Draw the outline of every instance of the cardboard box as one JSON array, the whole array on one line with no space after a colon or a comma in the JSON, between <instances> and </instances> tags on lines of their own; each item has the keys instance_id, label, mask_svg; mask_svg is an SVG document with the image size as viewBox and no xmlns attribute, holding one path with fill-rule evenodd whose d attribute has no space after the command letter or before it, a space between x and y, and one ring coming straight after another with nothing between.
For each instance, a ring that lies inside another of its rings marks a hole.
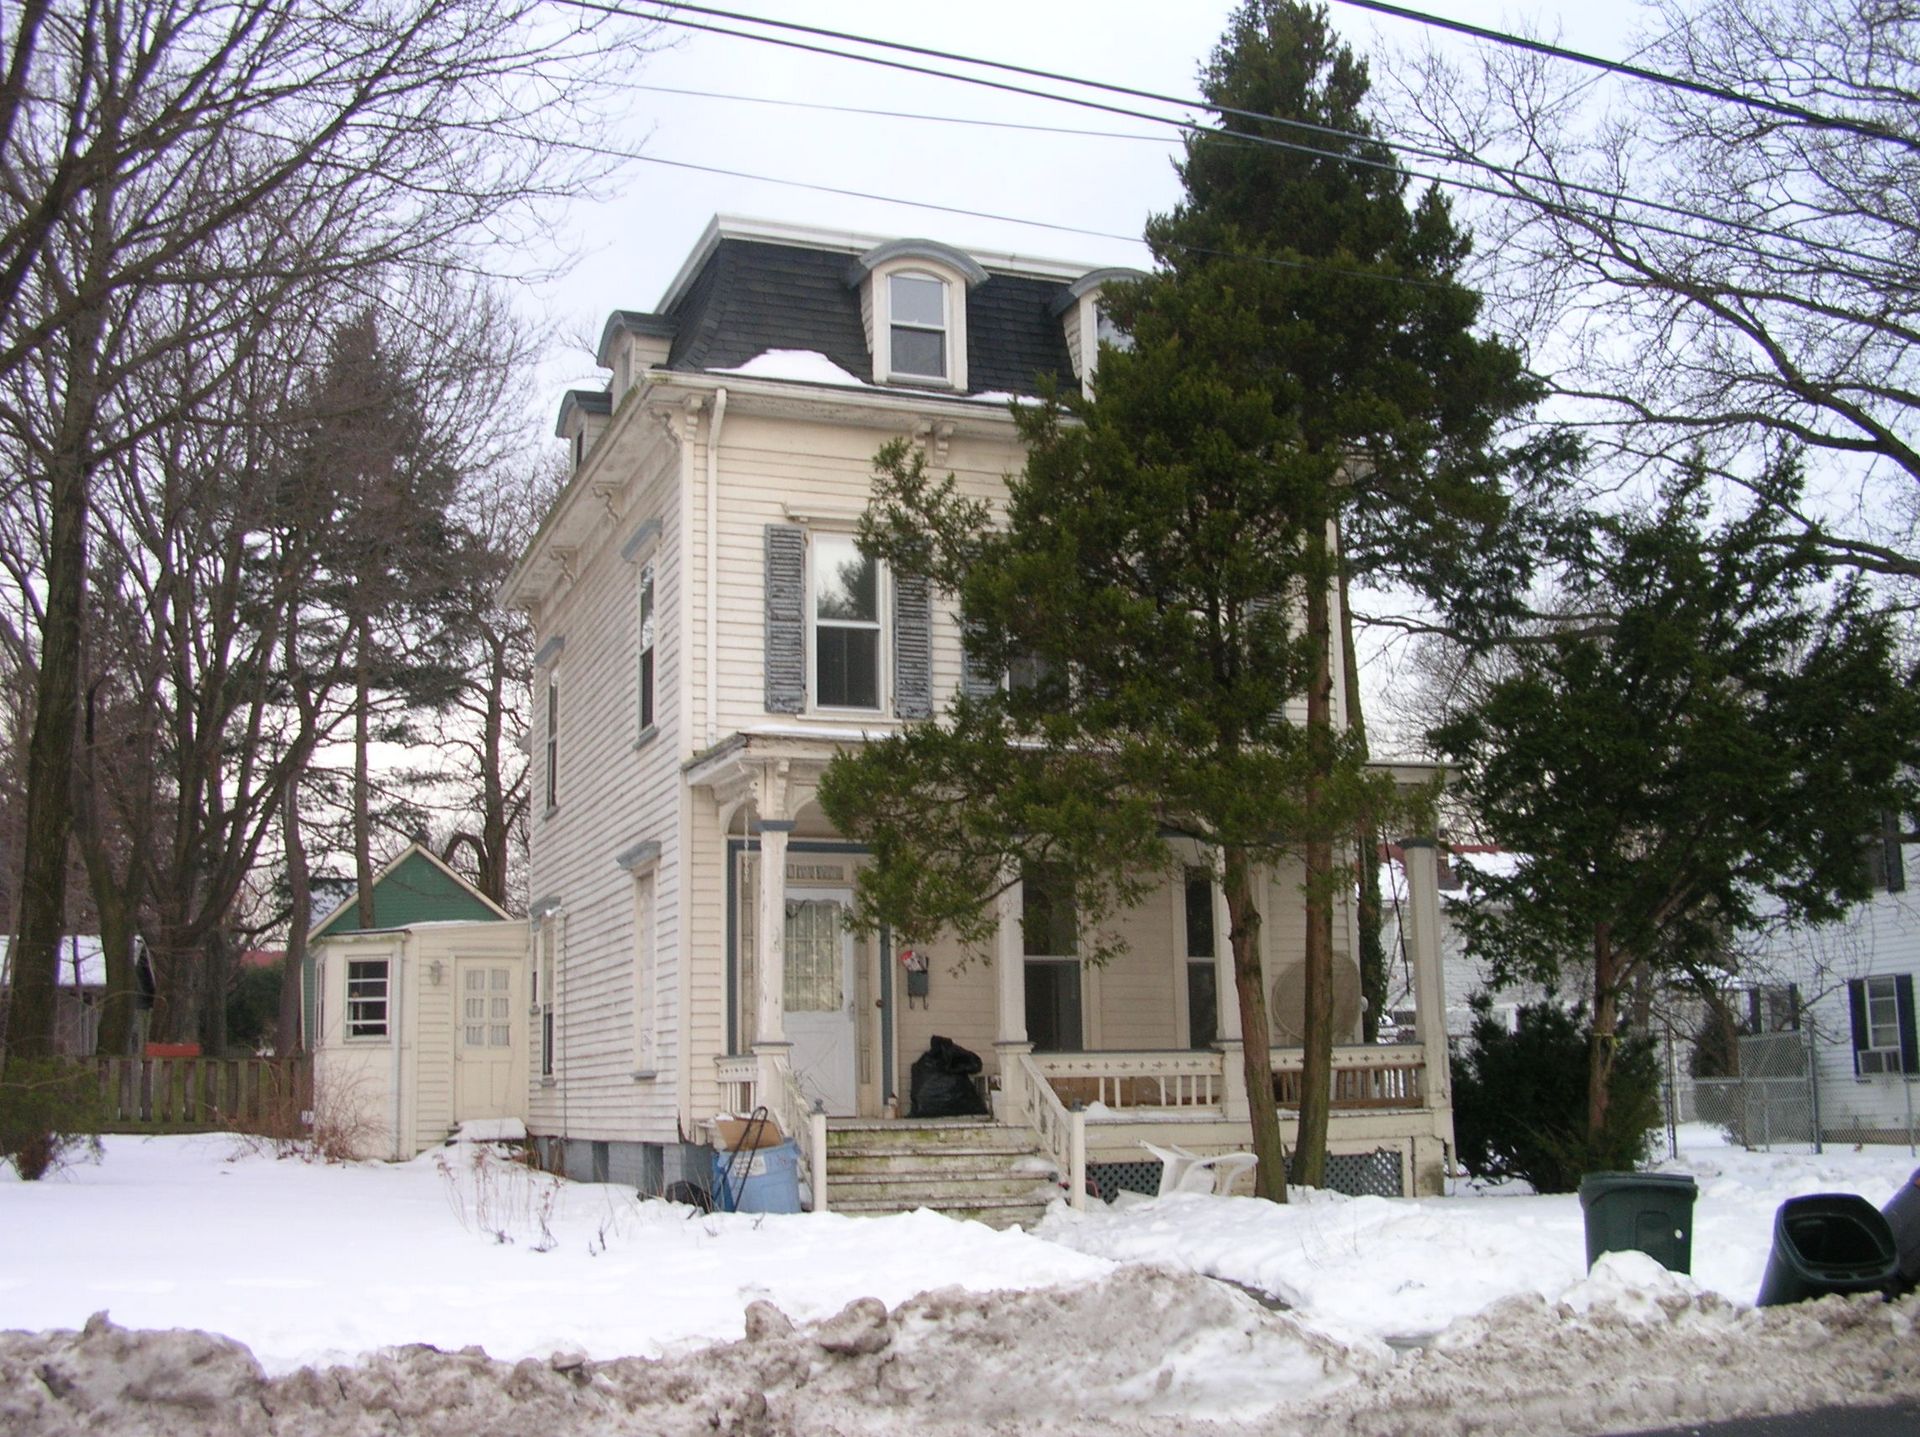
<instances>
[{"instance_id":1,"label":"cardboard box","mask_svg":"<svg viewBox=\"0 0 1920 1437\"><path fill-rule=\"evenodd\" d=\"M713 1146L720 1151L731 1152L746 1147L753 1151L776 1146L787 1139L776 1120L769 1116L762 1123L750 1118L730 1117L717 1117L710 1122ZM752 1142L747 1142L751 1131Z\"/></svg>"}]
</instances>

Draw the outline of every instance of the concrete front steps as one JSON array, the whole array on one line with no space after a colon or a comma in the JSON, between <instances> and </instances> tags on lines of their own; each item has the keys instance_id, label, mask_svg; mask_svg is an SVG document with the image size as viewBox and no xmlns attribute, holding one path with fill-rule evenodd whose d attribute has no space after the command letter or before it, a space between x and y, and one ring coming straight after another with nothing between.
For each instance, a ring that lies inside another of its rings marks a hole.
<instances>
[{"instance_id":1,"label":"concrete front steps","mask_svg":"<svg viewBox=\"0 0 1920 1437\"><path fill-rule=\"evenodd\" d=\"M980 1118L917 1120L829 1120L827 1166L828 1210L848 1214L890 1214L926 1207L956 1218L977 1220L997 1228L1033 1225L1060 1192L1053 1166L1030 1131Z\"/></svg>"}]
</instances>

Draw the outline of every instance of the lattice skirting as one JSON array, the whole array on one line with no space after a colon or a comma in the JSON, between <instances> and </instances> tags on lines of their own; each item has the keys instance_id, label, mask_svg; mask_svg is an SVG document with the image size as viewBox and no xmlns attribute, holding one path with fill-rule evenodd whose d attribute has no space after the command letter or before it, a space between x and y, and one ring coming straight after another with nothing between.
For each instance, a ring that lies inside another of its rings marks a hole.
<instances>
[{"instance_id":1,"label":"lattice skirting","mask_svg":"<svg viewBox=\"0 0 1920 1437\"><path fill-rule=\"evenodd\" d=\"M1330 1190L1353 1196L1403 1197L1401 1154L1397 1150L1382 1148L1369 1153L1328 1155L1326 1185ZM1157 1161L1088 1163L1089 1181L1104 1202L1111 1203L1122 1190L1153 1196L1158 1192L1162 1165Z\"/></svg>"}]
</instances>

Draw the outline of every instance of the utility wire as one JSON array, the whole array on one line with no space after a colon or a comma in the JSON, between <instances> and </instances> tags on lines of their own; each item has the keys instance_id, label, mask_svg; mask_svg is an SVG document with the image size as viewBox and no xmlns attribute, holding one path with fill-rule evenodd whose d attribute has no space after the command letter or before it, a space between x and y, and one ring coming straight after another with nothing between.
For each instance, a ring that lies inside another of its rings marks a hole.
<instances>
[{"instance_id":1,"label":"utility wire","mask_svg":"<svg viewBox=\"0 0 1920 1437\"><path fill-rule=\"evenodd\" d=\"M662 166L955 215L1141 245L1140 237L911 199L666 158L655 155L582 142L552 140L552 146ZM1364 279L1435 290L1452 288L1452 280L1430 279L1312 260L1293 260L1274 256L1252 255L1189 244L1176 246L1189 253L1254 263L1269 267Z\"/></svg>"},{"instance_id":2,"label":"utility wire","mask_svg":"<svg viewBox=\"0 0 1920 1437\"><path fill-rule=\"evenodd\" d=\"M1174 138L1160 134L1148 134L1047 125L973 117L859 107L777 97L711 91L634 82L615 82L618 89L851 115L1000 129L1075 137L1142 142L1162 146L1178 143Z\"/></svg>"},{"instance_id":3,"label":"utility wire","mask_svg":"<svg viewBox=\"0 0 1920 1437\"><path fill-rule=\"evenodd\" d=\"M1646 199L1564 178L1534 174L1481 159L1346 130L1052 72L907 44L669 0L656 0L667 9L716 16L1037 77L1084 87L1299 129L1377 147L1390 154L1397 149L1442 163L1467 165L1501 177L1632 205L1726 230L1797 245L1805 249L1874 266L1880 258L1829 242L1790 234L1724 216L1710 216L1662 201ZM1192 135L1226 138L1390 172L1505 201L1515 198L1515 190L1406 167L1398 162L1333 151L1265 135L1221 131L1193 123L1103 102L780 37L741 31L669 15L654 17L679 27L969 84L1176 127ZM1569 219L1594 221L1603 228L1614 224L1697 243L1700 234L1647 220L1622 216L1522 192L1527 201ZM565 7L634 18L637 12L606 0L554 0Z\"/></svg>"},{"instance_id":4,"label":"utility wire","mask_svg":"<svg viewBox=\"0 0 1920 1437\"><path fill-rule=\"evenodd\" d=\"M1824 114L1803 107L1661 72L1485 27L1378 0L1339 0L1339 3L1574 63L1763 112L1780 115L1822 128L1837 130L1880 141L1890 141L1910 149L1920 147L1914 140L1887 127L1846 117Z\"/></svg>"}]
</instances>

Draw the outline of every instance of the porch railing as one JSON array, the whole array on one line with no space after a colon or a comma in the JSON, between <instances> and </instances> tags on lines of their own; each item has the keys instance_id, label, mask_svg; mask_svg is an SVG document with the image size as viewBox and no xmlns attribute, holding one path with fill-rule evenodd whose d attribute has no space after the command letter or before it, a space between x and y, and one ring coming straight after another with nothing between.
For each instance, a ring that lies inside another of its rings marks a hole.
<instances>
[{"instance_id":1,"label":"porch railing","mask_svg":"<svg viewBox=\"0 0 1920 1437\"><path fill-rule=\"evenodd\" d=\"M92 1064L99 1082L102 1131L113 1133L168 1133L233 1131L292 1137L302 1133L313 1104L312 1069L309 1057L285 1058L166 1058L96 1057L79 1061Z\"/></svg>"},{"instance_id":2,"label":"porch railing","mask_svg":"<svg viewBox=\"0 0 1920 1437\"><path fill-rule=\"evenodd\" d=\"M1099 1052L1033 1055L1033 1063L1062 1103L1100 1103L1111 1109L1155 1108L1220 1110L1224 1101L1224 1074L1220 1053L1208 1050L1151 1052Z\"/></svg>"},{"instance_id":3,"label":"porch railing","mask_svg":"<svg viewBox=\"0 0 1920 1437\"><path fill-rule=\"evenodd\" d=\"M716 1058L716 1080L719 1086L722 1111L734 1114L750 1113L754 1104L754 1084L757 1073L757 1059L753 1054L741 1055L724 1055Z\"/></svg>"},{"instance_id":4,"label":"porch railing","mask_svg":"<svg viewBox=\"0 0 1920 1437\"><path fill-rule=\"evenodd\" d=\"M1415 1109L1425 1106L1425 1057L1419 1050L1392 1046L1355 1045L1335 1048L1333 1055L1330 1107L1333 1111ZM1304 1053L1298 1049L1285 1049L1273 1053L1275 1098L1281 1109L1299 1109Z\"/></svg>"},{"instance_id":5,"label":"porch railing","mask_svg":"<svg viewBox=\"0 0 1920 1437\"><path fill-rule=\"evenodd\" d=\"M763 1085L770 1089L763 1098L770 1112L797 1146L801 1180L809 1184L812 1212L827 1212L826 1154L827 1119L824 1110L808 1099L784 1057L772 1059L777 1069L777 1081Z\"/></svg>"},{"instance_id":6,"label":"porch railing","mask_svg":"<svg viewBox=\"0 0 1920 1437\"><path fill-rule=\"evenodd\" d=\"M1042 1065L1046 1061L1028 1053L1019 1056L1023 1080L1016 1086L1016 1118L1036 1135L1048 1157L1067 1178L1069 1204L1078 1211L1086 1208L1086 1113L1077 1105L1070 1112L1056 1093Z\"/></svg>"}]
</instances>

